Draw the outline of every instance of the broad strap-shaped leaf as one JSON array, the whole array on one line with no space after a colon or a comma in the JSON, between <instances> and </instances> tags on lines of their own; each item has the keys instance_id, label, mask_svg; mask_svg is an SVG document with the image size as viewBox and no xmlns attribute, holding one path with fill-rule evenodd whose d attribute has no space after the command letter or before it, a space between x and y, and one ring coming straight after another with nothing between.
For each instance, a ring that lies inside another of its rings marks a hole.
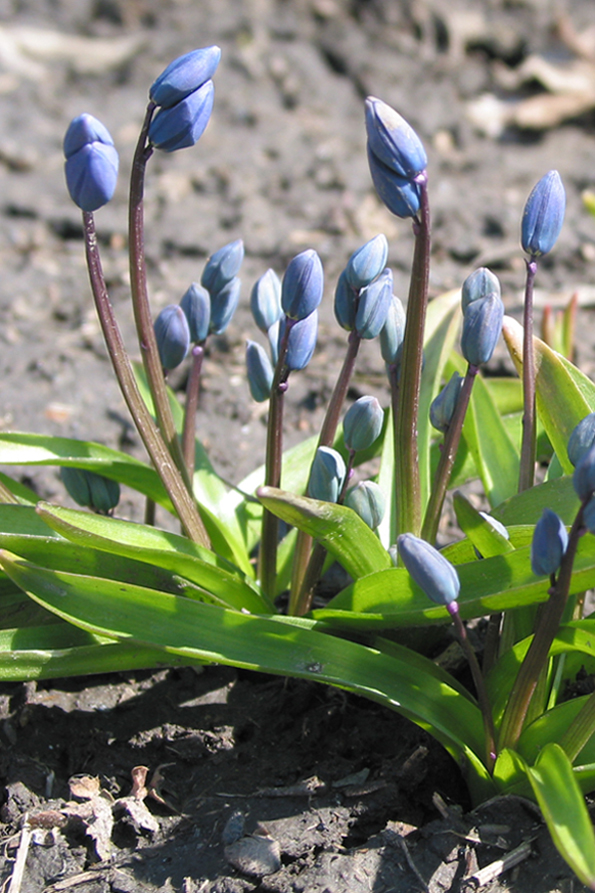
<instances>
[{"instance_id":1,"label":"broad strap-shaped leaf","mask_svg":"<svg viewBox=\"0 0 595 893\"><path fill-rule=\"evenodd\" d=\"M388 553L381 544L378 538L353 510L339 505L296 495L271 487L261 487L257 494L264 506L283 520L301 529L323 544L329 553L333 555L350 575L356 579L383 568L392 567L392 562Z\"/></svg>"},{"instance_id":2,"label":"broad strap-shaped leaf","mask_svg":"<svg viewBox=\"0 0 595 893\"><path fill-rule=\"evenodd\" d=\"M497 505L518 491L519 454L510 437L501 416L481 375L477 375L474 382L469 409L470 414L466 427L466 437L475 460L476 467L491 506Z\"/></svg>"},{"instance_id":3,"label":"broad strap-shaped leaf","mask_svg":"<svg viewBox=\"0 0 595 893\"><path fill-rule=\"evenodd\" d=\"M536 524L545 508L550 508L558 514L566 525L572 524L580 506L580 502L574 489L571 475L564 476L535 486L506 500L491 511L492 515L507 527L511 525Z\"/></svg>"}]
</instances>

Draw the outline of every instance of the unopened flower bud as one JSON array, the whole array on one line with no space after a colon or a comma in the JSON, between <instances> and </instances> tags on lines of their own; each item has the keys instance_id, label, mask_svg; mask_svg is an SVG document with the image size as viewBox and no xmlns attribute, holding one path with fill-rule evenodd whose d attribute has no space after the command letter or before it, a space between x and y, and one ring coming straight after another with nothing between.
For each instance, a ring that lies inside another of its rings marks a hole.
<instances>
[{"instance_id":1,"label":"unopened flower bud","mask_svg":"<svg viewBox=\"0 0 595 893\"><path fill-rule=\"evenodd\" d=\"M154 328L161 364L166 371L176 368L184 359L188 351L190 343L190 332L186 316L180 306L172 304L167 306L160 312L155 321Z\"/></svg>"},{"instance_id":2,"label":"unopened flower bud","mask_svg":"<svg viewBox=\"0 0 595 893\"><path fill-rule=\"evenodd\" d=\"M76 205L84 211L93 212L109 202L113 196L117 182L119 159L111 137L104 125L91 115L83 114L74 119L71 123L64 138L65 174L69 194Z\"/></svg>"},{"instance_id":3,"label":"unopened flower bud","mask_svg":"<svg viewBox=\"0 0 595 893\"><path fill-rule=\"evenodd\" d=\"M397 362L401 351L404 336L406 316L402 301L395 295L393 295L389 307L384 327L380 333L380 344L382 357L387 364L391 365Z\"/></svg>"},{"instance_id":4,"label":"unopened flower bud","mask_svg":"<svg viewBox=\"0 0 595 893\"><path fill-rule=\"evenodd\" d=\"M355 319L358 296L358 291L351 286L348 281L346 272L345 270L340 273L335 292L334 307L335 316L340 326L348 331L352 331L355 325Z\"/></svg>"},{"instance_id":5,"label":"unopened flower bud","mask_svg":"<svg viewBox=\"0 0 595 893\"><path fill-rule=\"evenodd\" d=\"M583 512L583 522L585 526L590 533L595 533L595 497L592 497L585 506Z\"/></svg>"},{"instance_id":6,"label":"unopened flower bud","mask_svg":"<svg viewBox=\"0 0 595 893\"><path fill-rule=\"evenodd\" d=\"M568 458L572 465L576 467L581 458L588 452L595 443L595 412L588 415L577 424L570 436L568 443L567 450Z\"/></svg>"},{"instance_id":7,"label":"unopened flower bud","mask_svg":"<svg viewBox=\"0 0 595 893\"><path fill-rule=\"evenodd\" d=\"M485 297L478 299L467 306L464 314L463 329L461 339L461 352L468 363L472 366L478 366L489 361L491 357L502 329L504 307L501 298L494 292Z\"/></svg>"},{"instance_id":8,"label":"unopened flower bud","mask_svg":"<svg viewBox=\"0 0 595 893\"><path fill-rule=\"evenodd\" d=\"M204 268L201 278L201 285L213 296L227 285L239 273L244 257L244 247L242 239L238 239L217 250L208 260Z\"/></svg>"},{"instance_id":9,"label":"unopened flower bud","mask_svg":"<svg viewBox=\"0 0 595 893\"><path fill-rule=\"evenodd\" d=\"M221 55L221 51L218 45L194 50L179 57L169 64L153 83L149 92L150 99L162 108L169 108L181 101L212 78L219 63Z\"/></svg>"},{"instance_id":10,"label":"unopened flower bud","mask_svg":"<svg viewBox=\"0 0 595 893\"><path fill-rule=\"evenodd\" d=\"M455 567L436 549L424 540L418 538L412 534L408 533L398 537L398 551L404 565L415 582L425 593L428 598L440 605L447 606L457 600L460 589L460 581Z\"/></svg>"},{"instance_id":11,"label":"unopened flower bud","mask_svg":"<svg viewBox=\"0 0 595 893\"><path fill-rule=\"evenodd\" d=\"M384 414L379 402L374 396L364 396L355 401L346 413L343 422L343 432L345 445L348 450L355 452L367 449L377 440L382 430L384 419Z\"/></svg>"},{"instance_id":12,"label":"unopened flower bud","mask_svg":"<svg viewBox=\"0 0 595 893\"><path fill-rule=\"evenodd\" d=\"M301 320L310 315L320 304L323 291L323 271L322 264L318 255L313 249L307 249L293 258L289 263L282 281L281 304L286 316L294 320Z\"/></svg>"},{"instance_id":13,"label":"unopened flower bud","mask_svg":"<svg viewBox=\"0 0 595 893\"><path fill-rule=\"evenodd\" d=\"M419 213L421 197L420 188L415 181L401 177L381 162L368 146L367 154L371 176L376 191L380 199L395 216L405 219L415 217Z\"/></svg>"},{"instance_id":14,"label":"unopened flower bud","mask_svg":"<svg viewBox=\"0 0 595 893\"><path fill-rule=\"evenodd\" d=\"M548 253L553 247L560 233L564 219L566 200L564 187L558 171L552 170L542 177L531 192L524 208L521 231L521 243L524 251L534 258Z\"/></svg>"},{"instance_id":15,"label":"unopened flower bud","mask_svg":"<svg viewBox=\"0 0 595 893\"><path fill-rule=\"evenodd\" d=\"M274 371L267 353L259 344L253 341L248 341L246 349L246 358L247 374L251 395L256 402L262 402L270 397Z\"/></svg>"},{"instance_id":16,"label":"unopened flower bud","mask_svg":"<svg viewBox=\"0 0 595 893\"><path fill-rule=\"evenodd\" d=\"M430 408L430 421L433 427L445 434L451 423L456 407L463 384L464 380L456 370L447 384L432 402Z\"/></svg>"},{"instance_id":17,"label":"unopened flower bud","mask_svg":"<svg viewBox=\"0 0 595 893\"><path fill-rule=\"evenodd\" d=\"M583 454L576 465L573 475L573 486L580 500L584 502L592 496L595 491L595 444Z\"/></svg>"},{"instance_id":18,"label":"unopened flower bud","mask_svg":"<svg viewBox=\"0 0 595 893\"><path fill-rule=\"evenodd\" d=\"M346 472L345 462L340 454L332 448L322 446L317 449L312 465L308 487L308 495L312 498L335 503L341 492Z\"/></svg>"},{"instance_id":19,"label":"unopened flower bud","mask_svg":"<svg viewBox=\"0 0 595 893\"><path fill-rule=\"evenodd\" d=\"M348 491L344 500L344 504L354 510L358 515L371 529L375 530L381 524L385 511L385 500L381 489L376 483L369 481L364 481L359 483Z\"/></svg>"},{"instance_id":20,"label":"unopened flower bud","mask_svg":"<svg viewBox=\"0 0 595 893\"><path fill-rule=\"evenodd\" d=\"M252 288L250 302L252 314L256 324L263 333L267 334L271 327L284 315L281 306L281 283L275 271L270 269L260 277Z\"/></svg>"},{"instance_id":21,"label":"unopened flower bud","mask_svg":"<svg viewBox=\"0 0 595 893\"><path fill-rule=\"evenodd\" d=\"M476 270L465 279L462 286L462 309L464 313L469 304L480 298L486 297L489 293L495 293L501 297L501 289L498 277L485 267Z\"/></svg>"},{"instance_id":22,"label":"unopened flower bud","mask_svg":"<svg viewBox=\"0 0 595 893\"><path fill-rule=\"evenodd\" d=\"M241 280L237 277L233 277L224 287L214 294L211 295L211 306L210 333L218 335L222 333L228 326L238 305L239 301L241 285Z\"/></svg>"},{"instance_id":23,"label":"unopened flower bud","mask_svg":"<svg viewBox=\"0 0 595 893\"><path fill-rule=\"evenodd\" d=\"M73 500L79 505L90 508L97 513L106 514L113 510L119 502L120 496L120 488L119 483L93 472L68 466L60 468L60 477L67 491Z\"/></svg>"},{"instance_id":24,"label":"unopened flower bud","mask_svg":"<svg viewBox=\"0 0 595 893\"><path fill-rule=\"evenodd\" d=\"M180 305L187 319L190 333L190 339L193 343L202 344L206 339L209 333L210 320L211 314L211 302L208 292L198 283L194 281L181 299Z\"/></svg>"},{"instance_id":25,"label":"unopened flower bud","mask_svg":"<svg viewBox=\"0 0 595 893\"><path fill-rule=\"evenodd\" d=\"M205 130L210 118L214 101L214 86L212 80L207 80L200 88L192 92L182 100L171 107L159 109L149 126L148 137L151 144L156 148L164 151L171 152L192 146L197 142Z\"/></svg>"},{"instance_id":26,"label":"unopened flower bud","mask_svg":"<svg viewBox=\"0 0 595 893\"><path fill-rule=\"evenodd\" d=\"M288 369L296 371L305 368L308 364L313 354L316 344L318 328L318 311L316 310L306 317L294 322L291 326L288 337L288 343L285 363ZM279 328L279 338L283 337L285 317L284 317Z\"/></svg>"},{"instance_id":27,"label":"unopened flower bud","mask_svg":"<svg viewBox=\"0 0 595 893\"><path fill-rule=\"evenodd\" d=\"M374 97L367 97L366 102L366 127L369 148L379 161L402 178L411 180L427 168L427 155L419 137L407 122L393 109L381 100Z\"/></svg>"},{"instance_id":28,"label":"unopened flower bud","mask_svg":"<svg viewBox=\"0 0 595 893\"><path fill-rule=\"evenodd\" d=\"M390 305L392 301L393 283L392 271L388 268L368 286L360 290L355 321L355 328L359 336L364 339L370 340L378 336L385 325Z\"/></svg>"},{"instance_id":29,"label":"unopened flower bud","mask_svg":"<svg viewBox=\"0 0 595 893\"><path fill-rule=\"evenodd\" d=\"M558 571L568 543L568 537L566 529L562 521L553 510L545 508L535 527L531 547L531 567L534 574L538 576L550 576Z\"/></svg>"},{"instance_id":30,"label":"unopened flower bud","mask_svg":"<svg viewBox=\"0 0 595 893\"><path fill-rule=\"evenodd\" d=\"M365 244L352 254L345 269L346 279L351 288L358 290L371 284L385 268L388 256L388 243L385 235L379 234Z\"/></svg>"}]
</instances>

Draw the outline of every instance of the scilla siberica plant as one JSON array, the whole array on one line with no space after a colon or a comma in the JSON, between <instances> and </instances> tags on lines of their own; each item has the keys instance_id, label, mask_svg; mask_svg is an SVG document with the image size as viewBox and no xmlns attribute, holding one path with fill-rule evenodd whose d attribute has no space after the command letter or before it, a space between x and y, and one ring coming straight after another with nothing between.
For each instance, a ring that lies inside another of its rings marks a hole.
<instances>
[{"instance_id":1,"label":"scilla siberica plant","mask_svg":"<svg viewBox=\"0 0 595 893\"><path fill-rule=\"evenodd\" d=\"M522 217L521 244L527 257L524 326L505 316L499 281L484 267L469 274L460 295L452 292L428 302L431 227L427 159L422 142L407 122L379 98L365 101L369 169L378 195L394 215L412 223L415 242L407 307L394 294L387 239L380 233L352 253L334 289L334 313L346 336L345 356L318 437L283 451L283 410L292 379L309 363L316 346L318 310L325 289L322 262L313 249L294 256L282 277L265 270L251 292L251 310L265 343L249 340L246 354L248 387L254 399L269 404L264 465L232 489L220 478L195 433L203 354L209 337L225 330L240 299L241 238L217 249L180 299L154 315L150 305L144 250L143 184L151 156L159 150L169 153L195 145L211 116L219 48L209 46L176 59L153 83L132 166L129 221L130 287L142 365L130 362L103 276L94 213L115 194L118 165L116 149L106 127L88 114L74 119L64 141L67 190L81 210L91 289L113 369L150 461L146 463L95 443L15 433L0 433L0 461L5 464L55 463L71 496L91 512L44 503L7 476L0 478L0 561L3 597L19 605L19 628L3 629L0 670L3 679L28 679L183 663L216 662L326 682L375 699L432 731L460 766L475 803L507 791L536 798L560 851L584 883L595 889L595 838L582 795L595 789L595 694L564 700L565 683L573 671L572 652L592 669L595 656L595 620L584 616L582 593L595 583L595 386L577 368L532 335L532 296L539 258L553 249L564 218L565 192L557 171L546 173L530 194ZM451 622L472 670L472 691L427 657L381 636L382 630ZM363 396L343 412L361 341L378 339L391 396L385 409L375 397ZM482 511L456 490L452 503L462 537L441 548L446 494L474 477L484 486ZM519 375L516 385L481 374L502 334ZM324 604L317 600L317 583L330 559L340 561L353 582ZM120 483L146 497L146 523L137 525L115 517ZM166 373L181 361L190 364L185 401L180 403L167 387ZM488 617L483 655L476 654L466 634L467 619ZM166 533L153 524L157 506L178 516L181 534ZM548 465L545 481L535 486L536 417L543 428L540 451ZM364 461L375 479L358 481Z\"/></svg>"}]
</instances>

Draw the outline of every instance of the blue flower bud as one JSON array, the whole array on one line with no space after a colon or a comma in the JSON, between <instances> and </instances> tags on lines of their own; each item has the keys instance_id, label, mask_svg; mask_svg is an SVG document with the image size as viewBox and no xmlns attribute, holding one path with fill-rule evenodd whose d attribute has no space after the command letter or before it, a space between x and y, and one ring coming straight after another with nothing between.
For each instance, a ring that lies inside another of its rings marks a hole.
<instances>
[{"instance_id":1,"label":"blue flower bud","mask_svg":"<svg viewBox=\"0 0 595 893\"><path fill-rule=\"evenodd\" d=\"M345 415L343 422L343 433L345 445L349 451L355 452L367 449L377 440L382 430L384 419L384 414L379 402L374 396L364 396L355 401Z\"/></svg>"},{"instance_id":2,"label":"blue flower bud","mask_svg":"<svg viewBox=\"0 0 595 893\"><path fill-rule=\"evenodd\" d=\"M282 281L281 303L285 315L291 319L301 320L310 315L320 304L323 292L323 271L322 264L318 255L313 249L308 249L295 256L289 263Z\"/></svg>"},{"instance_id":3,"label":"blue flower bud","mask_svg":"<svg viewBox=\"0 0 595 893\"><path fill-rule=\"evenodd\" d=\"M558 171L552 170L542 177L531 192L524 208L521 231L521 242L523 250L533 258L546 254L552 249L560 233L564 218L566 201L565 190Z\"/></svg>"},{"instance_id":4,"label":"blue flower bud","mask_svg":"<svg viewBox=\"0 0 595 893\"><path fill-rule=\"evenodd\" d=\"M268 399L270 396L273 379L274 371L267 353L258 343L248 340L246 350L246 358L247 374L251 395L256 402L262 402Z\"/></svg>"},{"instance_id":5,"label":"blue flower bud","mask_svg":"<svg viewBox=\"0 0 595 893\"><path fill-rule=\"evenodd\" d=\"M337 284L335 292L334 307L335 316L340 326L348 331L352 331L355 325L355 319L358 297L358 291L349 285L346 270L343 270L340 275Z\"/></svg>"},{"instance_id":6,"label":"blue flower bud","mask_svg":"<svg viewBox=\"0 0 595 893\"><path fill-rule=\"evenodd\" d=\"M335 503L341 492L346 472L345 462L340 454L332 448L322 446L317 449L311 468L307 494L312 498Z\"/></svg>"},{"instance_id":7,"label":"blue flower bud","mask_svg":"<svg viewBox=\"0 0 595 893\"><path fill-rule=\"evenodd\" d=\"M165 370L171 370L178 366L184 359L188 351L190 343L190 332L187 320L183 310L179 305L172 304L167 306L160 312L155 321L154 328L161 364Z\"/></svg>"},{"instance_id":8,"label":"blue flower bud","mask_svg":"<svg viewBox=\"0 0 595 893\"><path fill-rule=\"evenodd\" d=\"M250 300L252 314L257 326L263 333L267 334L270 328L282 317L283 313L281 306L281 285L278 275L270 268L265 274L258 279L252 289Z\"/></svg>"},{"instance_id":9,"label":"blue flower bud","mask_svg":"<svg viewBox=\"0 0 595 893\"><path fill-rule=\"evenodd\" d=\"M201 277L201 283L209 292L213 296L227 285L239 273L244 257L244 247L243 240L239 239L225 245L214 253L207 261Z\"/></svg>"},{"instance_id":10,"label":"blue flower bud","mask_svg":"<svg viewBox=\"0 0 595 893\"><path fill-rule=\"evenodd\" d=\"M402 178L411 180L427 168L427 156L421 140L407 122L393 109L381 100L369 96L366 100L366 128L370 150L383 164Z\"/></svg>"},{"instance_id":11,"label":"blue flower bud","mask_svg":"<svg viewBox=\"0 0 595 893\"><path fill-rule=\"evenodd\" d=\"M595 497L592 497L587 503L583 511L583 521L585 526L590 533L595 533Z\"/></svg>"},{"instance_id":12,"label":"blue flower bud","mask_svg":"<svg viewBox=\"0 0 595 893\"><path fill-rule=\"evenodd\" d=\"M388 256L388 243L385 235L379 234L352 254L345 269L346 279L351 288L358 290L371 284L385 268Z\"/></svg>"},{"instance_id":13,"label":"blue flower bud","mask_svg":"<svg viewBox=\"0 0 595 893\"><path fill-rule=\"evenodd\" d=\"M117 182L119 159L111 137L105 126L91 115L83 114L72 121L64 137L65 175L69 194L76 205L84 211L93 212L109 202L113 196Z\"/></svg>"},{"instance_id":14,"label":"blue flower bud","mask_svg":"<svg viewBox=\"0 0 595 893\"><path fill-rule=\"evenodd\" d=\"M212 80L208 80L206 83L170 108L161 108L150 123L148 135L150 143L156 148L164 151L171 152L192 146L197 142L207 126L212 111L214 99L214 86Z\"/></svg>"},{"instance_id":15,"label":"blue flower bud","mask_svg":"<svg viewBox=\"0 0 595 893\"><path fill-rule=\"evenodd\" d=\"M381 489L376 483L369 481L364 481L359 483L348 491L344 500L344 504L354 510L363 521L373 530L379 526L383 519L385 512L385 499Z\"/></svg>"},{"instance_id":16,"label":"blue flower bud","mask_svg":"<svg viewBox=\"0 0 595 893\"><path fill-rule=\"evenodd\" d=\"M387 268L375 281L360 291L355 321L355 328L359 336L364 339L370 340L378 336L384 327L392 300L393 284L393 278L392 271Z\"/></svg>"},{"instance_id":17,"label":"blue flower bud","mask_svg":"<svg viewBox=\"0 0 595 893\"><path fill-rule=\"evenodd\" d=\"M380 344L382 357L387 364L391 365L397 362L399 358L402 346L404 335L406 318L404 308L401 301L397 296L393 295L389 307L385 324L380 334Z\"/></svg>"},{"instance_id":18,"label":"blue flower bud","mask_svg":"<svg viewBox=\"0 0 595 893\"><path fill-rule=\"evenodd\" d=\"M550 576L556 573L559 568L568 544L568 537L566 529L562 521L553 510L545 508L535 527L531 547L531 567L534 574L538 576Z\"/></svg>"},{"instance_id":19,"label":"blue flower bud","mask_svg":"<svg viewBox=\"0 0 595 893\"><path fill-rule=\"evenodd\" d=\"M200 87L213 76L220 61L221 51L217 45L192 51L179 57L169 64L153 83L149 92L150 99L157 105L163 108L170 108L185 98Z\"/></svg>"},{"instance_id":20,"label":"blue flower bud","mask_svg":"<svg viewBox=\"0 0 595 893\"><path fill-rule=\"evenodd\" d=\"M460 589L460 581L455 567L436 549L424 540L418 538L412 534L408 533L398 536L398 551L404 565L415 582L425 593L430 599L440 605L447 606L457 600Z\"/></svg>"},{"instance_id":21,"label":"blue flower bud","mask_svg":"<svg viewBox=\"0 0 595 893\"><path fill-rule=\"evenodd\" d=\"M582 455L575 468L573 475L573 485L579 498L583 502L591 497L595 491L595 443L589 450Z\"/></svg>"},{"instance_id":22,"label":"blue flower bud","mask_svg":"<svg viewBox=\"0 0 595 893\"><path fill-rule=\"evenodd\" d=\"M190 333L190 339L193 343L202 344L206 339L209 333L210 320L211 314L211 302L208 292L199 283L193 282L181 299L180 305L187 319Z\"/></svg>"},{"instance_id":23,"label":"blue flower bud","mask_svg":"<svg viewBox=\"0 0 595 893\"><path fill-rule=\"evenodd\" d=\"M281 326L285 324L285 317L283 316L278 320L267 330L267 337L269 342L272 364L275 368L278 361L279 352Z\"/></svg>"},{"instance_id":24,"label":"blue flower bud","mask_svg":"<svg viewBox=\"0 0 595 893\"><path fill-rule=\"evenodd\" d=\"M287 351L285 361L286 366L291 370L300 370L306 367L312 356L316 345L318 326L318 311L316 310L306 317L293 323L289 332ZM279 328L280 340L283 336L285 318L284 317Z\"/></svg>"},{"instance_id":25,"label":"blue flower bud","mask_svg":"<svg viewBox=\"0 0 595 893\"><path fill-rule=\"evenodd\" d=\"M576 467L581 458L586 454L595 443L595 412L588 415L580 421L574 429L570 436L567 449L568 457L572 465Z\"/></svg>"},{"instance_id":26,"label":"blue flower bud","mask_svg":"<svg viewBox=\"0 0 595 893\"><path fill-rule=\"evenodd\" d=\"M430 421L433 427L445 434L451 423L456 407L463 384L464 380L456 370L447 384L434 400L430 407Z\"/></svg>"},{"instance_id":27,"label":"blue flower bud","mask_svg":"<svg viewBox=\"0 0 595 893\"><path fill-rule=\"evenodd\" d=\"M380 199L395 216L405 219L416 217L420 208L421 195L419 186L412 180L401 177L385 165L377 157L368 147L367 152L370 171L375 189Z\"/></svg>"},{"instance_id":28,"label":"blue flower bud","mask_svg":"<svg viewBox=\"0 0 595 893\"><path fill-rule=\"evenodd\" d=\"M464 314L463 329L461 339L461 351L464 357L471 366L478 366L489 361L491 357L502 329L504 307L501 298L494 292L485 297L478 299L467 306Z\"/></svg>"},{"instance_id":29,"label":"blue flower bud","mask_svg":"<svg viewBox=\"0 0 595 893\"><path fill-rule=\"evenodd\" d=\"M211 296L211 308L210 333L218 335L226 329L234 314L239 302L241 281L237 276L231 280L220 290Z\"/></svg>"},{"instance_id":30,"label":"blue flower bud","mask_svg":"<svg viewBox=\"0 0 595 893\"><path fill-rule=\"evenodd\" d=\"M464 313L469 304L478 299L485 297L489 294L494 292L501 297L501 289L498 277L487 268L483 267L475 271L466 278L462 286L462 309Z\"/></svg>"},{"instance_id":31,"label":"blue flower bud","mask_svg":"<svg viewBox=\"0 0 595 893\"><path fill-rule=\"evenodd\" d=\"M60 472L60 477L67 491L73 500L79 505L90 508L98 513L107 514L115 508L120 499L120 487L118 483L93 472L73 467L61 467Z\"/></svg>"}]
</instances>

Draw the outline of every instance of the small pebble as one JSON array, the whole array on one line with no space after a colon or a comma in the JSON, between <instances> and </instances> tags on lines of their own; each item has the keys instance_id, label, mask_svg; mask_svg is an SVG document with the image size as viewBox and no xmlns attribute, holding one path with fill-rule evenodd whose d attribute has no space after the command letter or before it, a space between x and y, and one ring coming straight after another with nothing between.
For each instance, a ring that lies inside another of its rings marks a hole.
<instances>
[{"instance_id":1,"label":"small pebble","mask_svg":"<svg viewBox=\"0 0 595 893\"><path fill-rule=\"evenodd\" d=\"M241 811L237 810L231 814L226 823L222 832L222 841L225 846L229 846L244 837L245 817Z\"/></svg>"},{"instance_id":2,"label":"small pebble","mask_svg":"<svg viewBox=\"0 0 595 893\"><path fill-rule=\"evenodd\" d=\"M224 851L227 862L242 873L255 877L263 877L277 872L281 868L280 847L278 841L268 838L256 836L254 837L245 837L225 847Z\"/></svg>"}]
</instances>

